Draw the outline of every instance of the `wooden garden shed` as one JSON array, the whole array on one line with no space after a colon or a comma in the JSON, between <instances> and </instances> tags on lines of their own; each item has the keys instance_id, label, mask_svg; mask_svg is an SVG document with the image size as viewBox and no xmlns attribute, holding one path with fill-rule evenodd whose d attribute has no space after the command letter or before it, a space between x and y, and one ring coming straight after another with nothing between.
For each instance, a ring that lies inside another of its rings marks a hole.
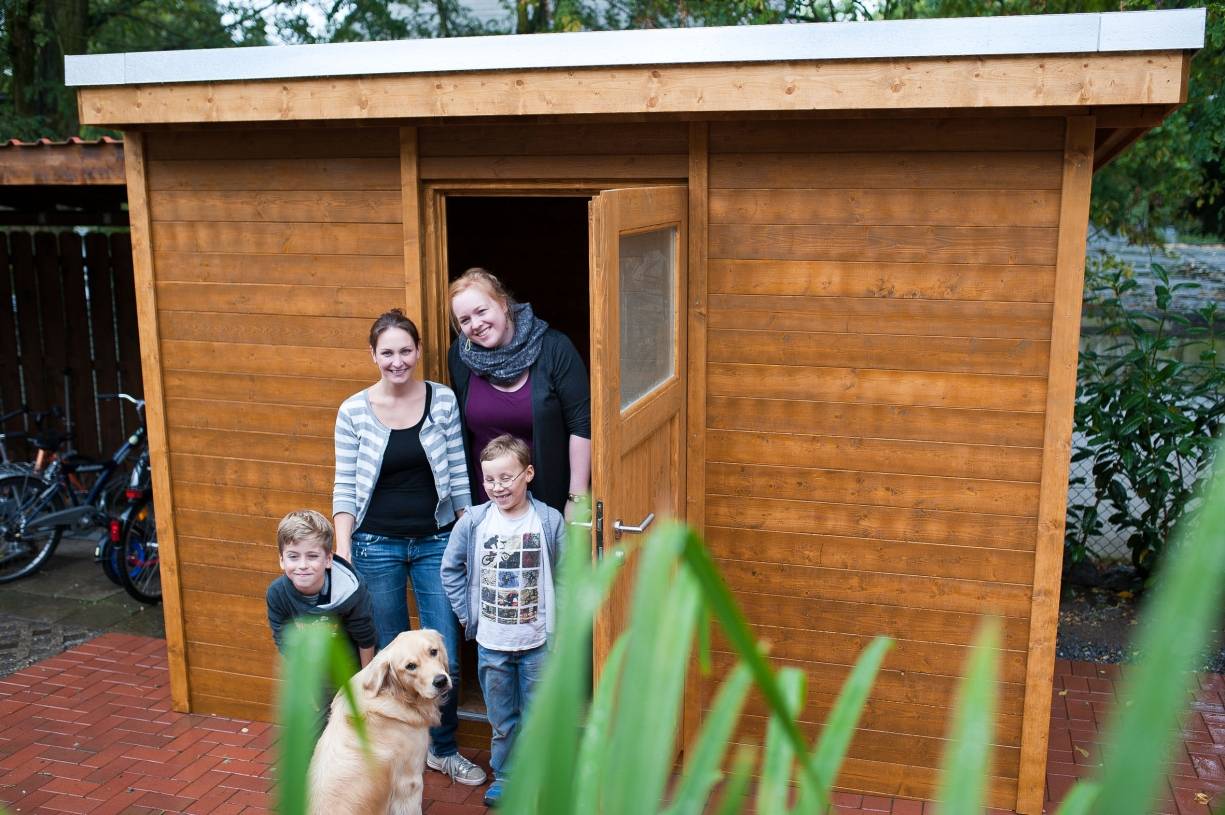
<instances>
[{"instance_id":1,"label":"wooden garden shed","mask_svg":"<svg viewBox=\"0 0 1225 815\"><path fill-rule=\"evenodd\" d=\"M273 528L283 512L303 506L330 509L333 421L340 400L376 378L363 341L372 316L401 305L424 326L427 376L445 379L447 280L471 264L491 267L590 356L593 398L594 495L604 509L604 544L651 512L672 512L702 528L719 565L777 660L809 673L808 732L815 733L851 663L873 634L896 637L838 784L847 789L920 798L931 796L954 685L982 616L1003 618L1000 713L991 786L992 805L1037 814L1043 795L1087 219L1092 173L1186 100L1188 62L1203 40L1204 10L591 33L68 57L67 78L78 90L82 123L123 129L175 707L270 718L276 662L264 619L263 592L276 567ZM687 689L685 729L697 727L714 683L695 678ZM765 710L751 702L740 740L761 738ZM596 650L605 649L617 625L617 604L597 625Z\"/></svg>"}]
</instances>

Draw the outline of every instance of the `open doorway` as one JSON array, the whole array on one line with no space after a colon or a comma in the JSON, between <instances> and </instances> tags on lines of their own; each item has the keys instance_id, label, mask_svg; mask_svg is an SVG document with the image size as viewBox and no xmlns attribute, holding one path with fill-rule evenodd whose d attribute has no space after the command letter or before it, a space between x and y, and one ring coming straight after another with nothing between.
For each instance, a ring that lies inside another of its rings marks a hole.
<instances>
[{"instance_id":1,"label":"open doorway","mask_svg":"<svg viewBox=\"0 0 1225 815\"><path fill-rule=\"evenodd\" d=\"M448 196L446 200L446 248L448 283L475 265L497 274L518 301L530 303L536 316L569 337L590 369L590 345L588 225L588 197L561 196Z\"/></svg>"},{"instance_id":2,"label":"open doorway","mask_svg":"<svg viewBox=\"0 0 1225 815\"><path fill-rule=\"evenodd\" d=\"M451 194L444 198L447 285L471 267L483 267L500 278L517 301L530 303L536 316L569 337L590 371L589 252L588 214L589 196L492 196ZM476 674L476 650L473 642L465 642L461 657L462 687L458 710L462 720L484 721L485 707ZM484 749L488 744L474 741Z\"/></svg>"}]
</instances>

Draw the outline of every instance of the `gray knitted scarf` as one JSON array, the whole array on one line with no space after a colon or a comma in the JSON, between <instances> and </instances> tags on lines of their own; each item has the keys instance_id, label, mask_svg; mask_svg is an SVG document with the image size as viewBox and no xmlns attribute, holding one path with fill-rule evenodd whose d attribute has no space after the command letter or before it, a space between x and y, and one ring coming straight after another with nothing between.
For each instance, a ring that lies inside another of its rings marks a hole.
<instances>
[{"instance_id":1,"label":"gray knitted scarf","mask_svg":"<svg viewBox=\"0 0 1225 815\"><path fill-rule=\"evenodd\" d=\"M507 345L489 349L473 343L467 338L461 338L459 349L461 359L474 373L495 385L502 386L511 384L536 361L541 351L544 335L548 327L547 323L534 315L529 304L516 304L511 307L511 316L514 328L514 336Z\"/></svg>"}]
</instances>

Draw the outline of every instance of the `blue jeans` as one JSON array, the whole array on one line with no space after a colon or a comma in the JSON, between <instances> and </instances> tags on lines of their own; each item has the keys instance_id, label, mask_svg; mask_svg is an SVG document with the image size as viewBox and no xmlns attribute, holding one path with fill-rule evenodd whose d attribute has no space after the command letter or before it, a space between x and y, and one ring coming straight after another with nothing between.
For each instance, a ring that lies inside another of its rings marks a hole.
<instances>
[{"instance_id":1,"label":"blue jeans","mask_svg":"<svg viewBox=\"0 0 1225 815\"><path fill-rule=\"evenodd\" d=\"M441 559L449 538L446 532L415 538L396 538L356 531L352 537L352 564L370 592L379 649L384 648L400 633L409 629L407 589L410 578L422 627L436 630L441 633L448 656L452 689L441 711L441 724L430 730L433 753L441 758L458 752L456 733L458 725L457 707L460 688L460 650L462 641L459 623L442 588L441 577Z\"/></svg>"},{"instance_id":2,"label":"blue jeans","mask_svg":"<svg viewBox=\"0 0 1225 815\"><path fill-rule=\"evenodd\" d=\"M478 643L478 677L484 694L492 735L490 764L496 780L506 778L507 763L516 733L526 708L541 678L547 651L547 644L523 651L501 651L486 648Z\"/></svg>"}]
</instances>

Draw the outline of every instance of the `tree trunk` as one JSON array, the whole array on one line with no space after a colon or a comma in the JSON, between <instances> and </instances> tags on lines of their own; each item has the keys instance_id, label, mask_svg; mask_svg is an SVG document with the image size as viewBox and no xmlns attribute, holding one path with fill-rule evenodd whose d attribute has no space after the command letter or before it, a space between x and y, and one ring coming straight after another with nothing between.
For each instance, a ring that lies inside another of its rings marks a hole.
<instances>
[{"instance_id":1,"label":"tree trunk","mask_svg":"<svg viewBox=\"0 0 1225 815\"><path fill-rule=\"evenodd\" d=\"M32 14L32 0L5 0L4 7L5 22L8 29L8 55L12 70L11 85L11 94L15 114L22 117L33 115L35 111L32 96L34 81L34 67L36 58Z\"/></svg>"},{"instance_id":2,"label":"tree trunk","mask_svg":"<svg viewBox=\"0 0 1225 815\"><path fill-rule=\"evenodd\" d=\"M81 54L86 52L88 39L88 0L57 0L53 3L34 0L4 0L4 15L8 33L8 56L12 67L11 92L14 114L24 119L33 120L37 132L25 135L64 138L79 134L79 124L75 94L64 86L64 54Z\"/></svg>"}]
</instances>

